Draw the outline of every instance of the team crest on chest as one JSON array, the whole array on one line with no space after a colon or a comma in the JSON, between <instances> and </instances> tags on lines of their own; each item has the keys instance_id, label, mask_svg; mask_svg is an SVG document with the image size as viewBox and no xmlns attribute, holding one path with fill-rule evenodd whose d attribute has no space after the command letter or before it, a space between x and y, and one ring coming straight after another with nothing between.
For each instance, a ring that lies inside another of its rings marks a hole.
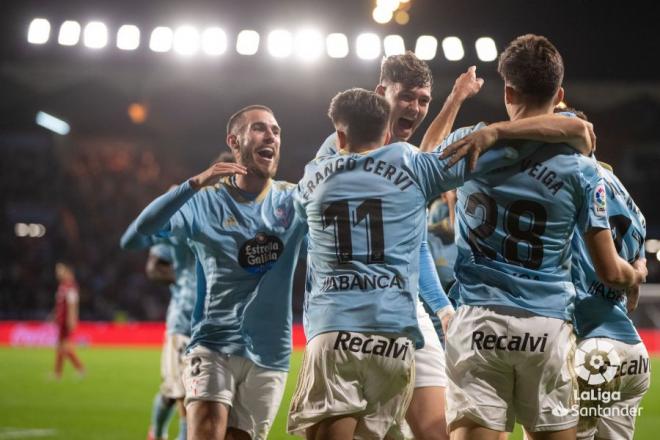
<instances>
[{"instance_id":1,"label":"team crest on chest","mask_svg":"<svg viewBox=\"0 0 660 440\"><path fill-rule=\"evenodd\" d=\"M251 273L263 273L269 270L279 258L283 252L284 248L283 242L276 236L268 235L262 232L258 232L254 238L247 241L243 244L239 250L238 260L240 265L246 270Z\"/></svg>"}]
</instances>

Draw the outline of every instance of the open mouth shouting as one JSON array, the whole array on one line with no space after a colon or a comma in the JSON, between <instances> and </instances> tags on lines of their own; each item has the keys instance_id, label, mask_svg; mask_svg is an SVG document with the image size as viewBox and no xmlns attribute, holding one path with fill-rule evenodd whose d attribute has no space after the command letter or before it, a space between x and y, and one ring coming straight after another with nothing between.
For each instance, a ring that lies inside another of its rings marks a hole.
<instances>
[{"instance_id":1,"label":"open mouth shouting","mask_svg":"<svg viewBox=\"0 0 660 440\"><path fill-rule=\"evenodd\" d=\"M275 158L275 149L271 147L262 147L256 150L256 154L260 160L264 162L269 164L273 162Z\"/></svg>"}]
</instances>

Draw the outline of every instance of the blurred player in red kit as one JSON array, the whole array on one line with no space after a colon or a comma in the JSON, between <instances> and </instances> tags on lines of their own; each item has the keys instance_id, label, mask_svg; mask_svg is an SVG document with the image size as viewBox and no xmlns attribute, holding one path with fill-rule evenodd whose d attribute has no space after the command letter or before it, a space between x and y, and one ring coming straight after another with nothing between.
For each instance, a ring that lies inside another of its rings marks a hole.
<instances>
[{"instance_id":1,"label":"blurred player in red kit","mask_svg":"<svg viewBox=\"0 0 660 440\"><path fill-rule=\"evenodd\" d=\"M55 274L59 284L56 294L54 316L55 314L55 323L59 329L58 339L56 347L56 356L54 374L56 379L61 378L64 359L69 358L76 369L79 375L83 375L85 371L83 365L74 350L72 339L72 335L78 322L79 295L78 291L78 287L73 269L68 263L58 262L55 268Z\"/></svg>"}]
</instances>

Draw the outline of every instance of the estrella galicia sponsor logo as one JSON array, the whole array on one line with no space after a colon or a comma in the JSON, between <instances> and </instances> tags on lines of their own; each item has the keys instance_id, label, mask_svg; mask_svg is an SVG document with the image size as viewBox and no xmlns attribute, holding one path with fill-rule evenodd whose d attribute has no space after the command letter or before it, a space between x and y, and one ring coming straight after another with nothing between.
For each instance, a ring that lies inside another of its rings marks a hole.
<instances>
[{"instance_id":1,"label":"estrella galicia sponsor logo","mask_svg":"<svg viewBox=\"0 0 660 440\"><path fill-rule=\"evenodd\" d=\"M277 237L260 232L252 239L245 242L240 249L238 259L240 265L250 273L263 273L269 270L279 258L283 252L284 248L283 242Z\"/></svg>"},{"instance_id":2,"label":"estrella galicia sponsor logo","mask_svg":"<svg viewBox=\"0 0 660 440\"><path fill-rule=\"evenodd\" d=\"M621 365L621 361L619 356L613 345L606 341L593 338L583 343L577 348L575 358L575 370L579 378L589 385L602 385L614 379Z\"/></svg>"},{"instance_id":3,"label":"estrella galicia sponsor logo","mask_svg":"<svg viewBox=\"0 0 660 440\"><path fill-rule=\"evenodd\" d=\"M410 341L402 339L398 339L375 335L366 337L368 336L339 331L333 347L336 350L350 351L356 353L372 354L378 356L388 357L405 360L410 346Z\"/></svg>"},{"instance_id":4,"label":"estrella galicia sponsor logo","mask_svg":"<svg viewBox=\"0 0 660 440\"><path fill-rule=\"evenodd\" d=\"M548 334L544 332L543 336L534 336L527 332L521 336L517 335L511 336L491 334L487 334L481 331L473 331L472 338L471 348L481 350L525 351L532 352L544 352L547 341Z\"/></svg>"}]
</instances>

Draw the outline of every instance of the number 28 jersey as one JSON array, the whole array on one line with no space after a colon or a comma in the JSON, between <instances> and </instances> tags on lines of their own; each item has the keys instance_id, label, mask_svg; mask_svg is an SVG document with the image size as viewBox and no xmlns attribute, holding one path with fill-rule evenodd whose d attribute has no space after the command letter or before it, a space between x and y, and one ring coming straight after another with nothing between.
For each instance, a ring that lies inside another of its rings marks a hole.
<instances>
[{"instance_id":1,"label":"number 28 jersey","mask_svg":"<svg viewBox=\"0 0 660 440\"><path fill-rule=\"evenodd\" d=\"M534 314L571 321L576 292L571 277L571 240L576 227L584 233L592 228L608 228L605 189L595 159L582 156L564 144L548 145L531 143L522 149L520 162L468 182L458 190L456 221L458 254L455 268L457 282L452 289L452 296L461 304L480 306L506 306L525 310ZM445 142L447 146L472 132L474 128L462 128L451 134Z\"/></svg>"}]
</instances>

